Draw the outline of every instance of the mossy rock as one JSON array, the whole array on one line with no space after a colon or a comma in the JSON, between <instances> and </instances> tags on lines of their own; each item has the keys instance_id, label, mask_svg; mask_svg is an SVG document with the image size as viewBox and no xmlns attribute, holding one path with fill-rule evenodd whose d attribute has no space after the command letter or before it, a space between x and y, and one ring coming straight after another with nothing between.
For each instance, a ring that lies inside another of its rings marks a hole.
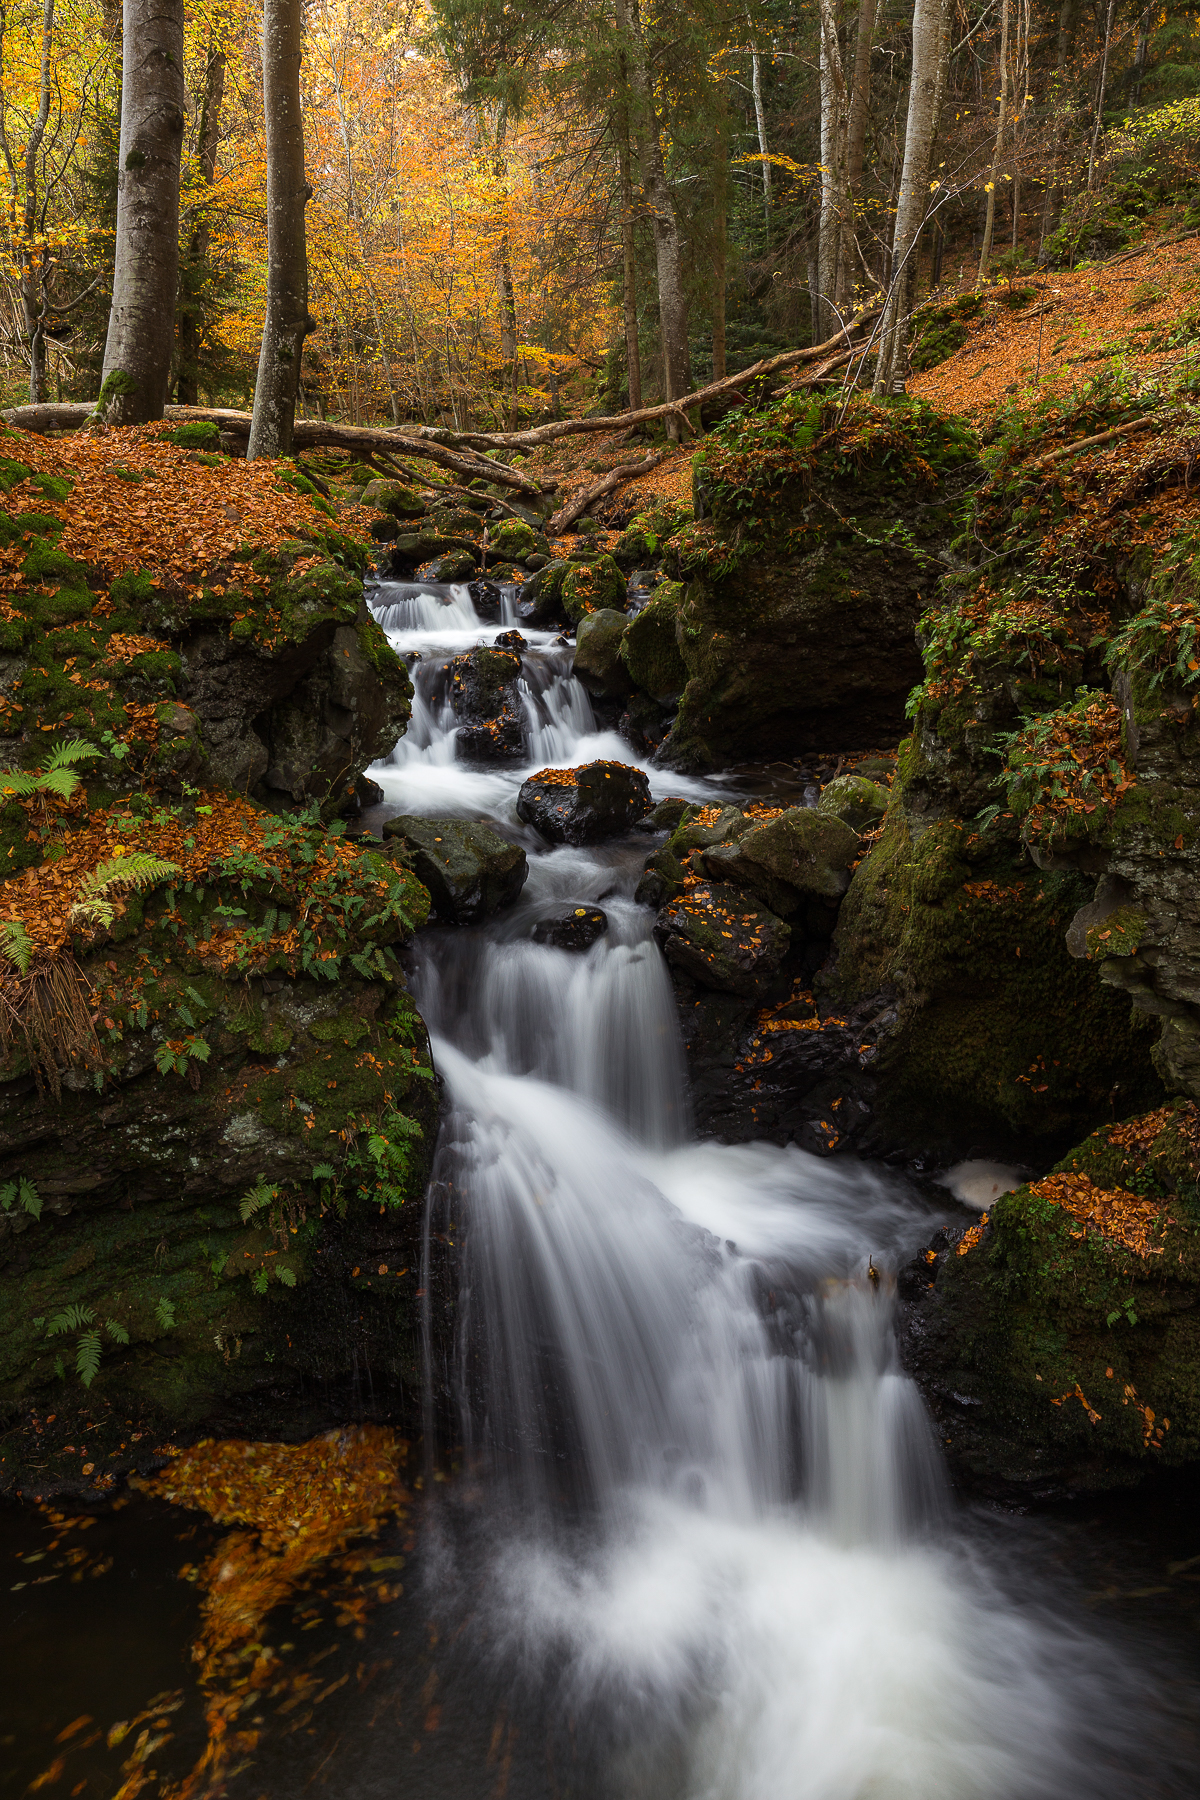
<instances>
[{"instance_id":1,"label":"mossy rock","mask_svg":"<svg viewBox=\"0 0 1200 1800\"><path fill-rule=\"evenodd\" d=\"M589 692L600 697L622 698L632 692L634 686L622 654L624 640L632 625L625 613L605 608L585 615L580 621L577 630L573 672Z\"/></svg>"},{"instance_id":2,"label":"mossy rock","mask_svg":"<svg viewBox=\"0 0 1200 1800\"><path fill-rule=\"evenodd\" d=\"M362 491L361 503L368 506L375 506L397 519L419 519L428 511L426 504L412 488L398 482L374 477L373 471Z\"/></svg>"},{"instance_id":3,"label":"mossy rock","mask_svg":"<svg viewBox=\"0 0 1200 1800\"><path fill-rule=\"evenodd\" d=\"M890 795L888 789L864 777L852 774L835 778L823 788L818 804L818 811L835 816L859 833L872 829L882 820L890 802Z\"/></svg>"},{"instance_id":4,"label":"mossy rock","mask_svg":"<svg viewBox=\"0 0 1200 1800\"><path fill-rule=\"evenodd\" d=\"M570 622L576 626L584 615L606 609L622 611L628 597L625 579L610 556L599 555L586 562L571 561L563 578L560 591L562 609Z\"/></svg>"},{"instance_id":5,"label":"mossy rock","mask_svg":"<svg viewBox=\"0 0 1200 1800\"><path fill-rule=\"evenodd\" d=\"M655 591L651 599L632 620L622 645L621 655L634 685L661 703L669 703L681 694L687 680L687 670L679 650L676 637L682 589L678 583L664 581Z\"/></svg>"},{"instance_id":6,"label":"mossy rock","mask_svg":"<svg viewBox=\"0 0 1200 1800\"><path fill-rule=\"evenodd\" d=\"M491 527L489 534L489 557L501 561L523 562L528 556L538 552L546 553L548 548L545 537L520 518L509 517L502 519Z\"/></svg>"}]
</instances>

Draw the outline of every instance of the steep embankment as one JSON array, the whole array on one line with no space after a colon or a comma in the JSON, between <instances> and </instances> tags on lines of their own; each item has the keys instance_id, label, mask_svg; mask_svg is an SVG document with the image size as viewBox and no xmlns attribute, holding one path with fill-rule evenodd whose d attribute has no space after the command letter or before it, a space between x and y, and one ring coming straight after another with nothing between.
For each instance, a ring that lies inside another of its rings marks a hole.
<instances>
[{"instance_id":1,"label":"steep embankment","mask_svg":"<svg viewBox=\"0 0 1200 1800\"><path fill-rule=\"evenodd\" d=\"M0 1444L0 1485L45 1488L85 1474L94 1484L205 1417L257 1418L268 1431L303 1400L305 1378L335 1386L366 1365L381 1383L416 1379L416 1210L436 1107L424 1034L392 951L426 914L428 898L405 864L341 833L363 766L394 742L408 715L410 683L362 601L367 544L359 515L340 521L292 465L241 464L204 452L205 430L150 428L47 440L6 432L0 468L0 793L0 1049L0 1398L11 1428Z\"/></svg>"}]
</instances>

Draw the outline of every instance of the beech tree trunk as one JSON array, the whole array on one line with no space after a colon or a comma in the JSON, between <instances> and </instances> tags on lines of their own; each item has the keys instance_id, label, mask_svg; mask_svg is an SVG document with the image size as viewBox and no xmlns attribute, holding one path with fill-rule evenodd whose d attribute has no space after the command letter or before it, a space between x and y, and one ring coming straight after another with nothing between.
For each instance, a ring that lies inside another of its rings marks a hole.
<instances>
[{"instance_id":1,"label":"beech tree trunk","mask_svg":"<svg viewBox=\"0 0 1200 1800\"><path fill-rule=\"evenodd\" d=\"M713 381L723 379L726 373L726 305L729 124L723 88L718 88L713 96L716 113L714 136L712 200L713 220L712 274L710 296Z\"/></svg>"},{"instance_id":2,"label":"beech tree trunk","mask_svg":"<svg viewBox=\"0 0 1200 1800\"><path fill-rule=\"evenodd\" d=\"M623 36L628 32L630 82L639 113L638 135L643 187L654 234L661 339L667 401L679 398L691 390L690 357L687 330L687 297L684 283L682 245L671 187L667 179L637 0L617 0L617 24ZM677 440L681 428L677 418L668 418L668 434Z\"/></svg>"},{"instance_id":3,"label":"beech tree trunk","mask_svg":"<svg viewBox=\"0 0 1200 1800\"><path fill-rule=\"evenodd\" d=\"M766 242L768 249L771 234L773 197L772 168L769 159L769 149L761 82L761 66L759 53L753 43L750 51L751 61L752 89L755 113L757 134L762 171Z\"/></svg>"},{"instance_id":4,"label":"beech tree trunk","mask_svg":"<svg viewBox=\"0 0 1200 1800\"><path fill-rule=\"evenodd\" d=\"M910 267L927 210L929 168L945 81L945 63L948 59L950 0L916 0L913 18L913 52L903 158L891 251L889 287L879 331L879 351L874 386L876 394L889 392L902 377L906 333Z\"/></svg>"},{"instance_id":5,"label":"beech tree trunk","mask_svg":"<svg viewBox=\"0 0 1200 1800\"><path fill-rule=\"evenodd\" d=\"M1007 115L1009 0L1001 0L1001 34L999 58L999 83L997 127L987 191L987 207L976 284L980 288L987 277L994 229L996 188L999 177Z\"/></svg>"},{"instance_id":6,"label":"beech tree trunk","mask_svg":"<svg viewBox=\"0 0 1200 1800\"><path fill-rule=\"evenodd\" d=\"M110 423L137 424L161 417L166 403L174 342L179 259L180 164L186 106L183 72L183 0L124 0L122 80L114 283L103 367L102 397Z\"/></svg>"},{"instance_id":7,"label":"beech tree trunk","mask_svg":"<svg viewBox=\"0 0 1200 1800\"><path fill-rule=\"evenodd\" d=\"M211 187L215 180L225 82L226 60L224 52L214 45L210 48L198 133L197 152L200 175L206 187ZM181 304L178 339L179 348L177 397L180 404L196 404L198 400L198 361L203 328L203 316L197 293L187 292ZM188 275L197 287L211 246L211 223L207 203L202 197L188 245Z\"/></svg>"},{"instance_id":8,"label":"beech tree trunk","mask_svg":"<svg viewBox=\"0 0 1200 1800\"><path fill-rule=\"evenodd\" d=\"M1057 227L1062 206L1063 192L1059 176L1059 167L1064 127L1064 93L1066 70L1073 42L1076 0L1062 0L1058 25L1056 66L1051 93L1055 116L1055 122L1051 158L1052 178L1046 189L1040 233L1039 262L1046 239Z\"/></svg>"},{"instance_id":9,"label":"beech tree trunk","mask_svg":"<svg viewBox=\"0 0 1200 1800\"><path fill-rule=\"evenodd\" d=\"M265 0L263 31L264 107L266 121L268 278L266 308L247 458L285 456L291 453L303 342L310 328L304 208L312 193L305 180L303 130L300 102L301 0Z\"/></svg>"},{"instance_id":10,"label":"beech tree trunk","mask_svg":"<svg viewBox=\"0 0 1200 1800\"><path fill-rule=\"evenodd\" d=\"M837 289L838 304L845 311L849 305L857 277L854 247L856 238L853 208L862 191L866 128L869 113L871 78L871 60L878 0L860 0L847 126L846 183L847 218L843 227Z\"/></svg>"},{"instance_id":11,"label":"beech tree trunk","mask_svg":"<svg viewBox=\"0 0 1200 1800\"><path fill-rule=\"evenodd\" d=\"M1090 145L1087 184L1088 192L1092 190L1100 137L1102 129L1104 103L1106 94L1109 54L1117 0L1109 0L1106 23L1096 108L1095 123Z\"/></svg>"},{"instance_id":12,"label":"beech tree trunk","mask_svg":"<svg viewBox=\"0 0 1200 1800\"><path fill-rule=\"evenodd\" d=\"M618 158L621 216L623 318L627 360L630 410L641 408L642 398L634 225L634 205L629 117L629 97L625 52L622 48L619 57L620 90L613 126Z\"/></svg>"}]
</instances>

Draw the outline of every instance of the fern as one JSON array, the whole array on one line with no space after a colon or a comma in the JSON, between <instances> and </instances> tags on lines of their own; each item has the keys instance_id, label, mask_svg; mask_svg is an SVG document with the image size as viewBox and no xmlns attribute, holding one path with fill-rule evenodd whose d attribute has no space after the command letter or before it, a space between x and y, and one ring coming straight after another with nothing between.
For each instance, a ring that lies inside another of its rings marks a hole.
<instances>
[{"instance_id":1,"label":"fern","mask_svg":"<svg viewBox=\"0 0 1200 1800\"><path fill-rule=\"evenodd\" d=\"M121 1345L128 1345L130 1341L129 1331L119 1322L110 1318L105 1320L105 1328L114 1342Z\"/></svg>"},{"instance_id":2,"label":"fern","mask_svg":"<svg viewBox=\"0 0 1200 1800\"><path fill-rule=\"evenodd\" d=\"M155 1311L159 1324L166 1330L171 1330L176 1322L175 1308L171 1300L164 1296L159 1299L156 1305Z\"/></svg>"},{"instance_id":3,"label":"fern","mask_svg":"<svg viewBox=\"0 0 1200 1800\"><path fill-rule=\"evenodd\" d=\"M132 852L101 863L82 880L78 896L70 914L71 920L106 927L111 924L115 915L115 903L108 897L123 888L144 889L180 873L180 865L145 852Z\"/></svg>"},{"instance_id":4,"label":"fern","mask_svg":"<svg viewBox=\"0 0 1200 1800\"><path fill-rule=\"evenodd\" d=\"M21 975L27 973L34 955L34 947L22 919L5 921L0 927L0 951L17 969Z\"/></svg>"},{"instance_id":5,"label":"fern","mask_svg":"<svg viewBox=\"0 0 1200 1800\"><path fill-rule=\"evenodd\" d=\"M248 1222L259 1211L277 1198L277 1189L266 1182L261 1176L254 1186L246 1193L240 1204L240 1216L243 1223Z\"/></svg>"},{"instance_id":6,"label":"fern","mask_svg":"<svg viewBox=\"0 0 1200 1800\"><path fill-rule=\"evenodd\" d=\"M296 1283L296 1277L294 1272L289 1268L285 1266L280 1266L277 1271L279 1280L286 1286L290 1288L295 1287Z\"/></svg>"},{"instance_id":7,"label":"fern","mask_svg":"<svg viewBox=\"0 0 1200 1800\"><path fill-rule=\"evenodd\" d=\"M36 1220L41 1220L42 1202L36 1185L23 1177L0 1186L0 1208L7 1213L17 1204Z\"/></svg>"},{"instance_id":8,"label":"fern","mask_svg":"<svg viewBox=\"0 0 1200 1800\"><path fill-rule=\"evenodd\" d=\"M73 1330L80 1329L93 1323L96 1317L94 1308L73 1304L51 1318L48 1325L47 1336L53 1336Z\"/></svg>"},{"instance_id":9,"label":"fern","mask_svg":"<svg viewBox=\"0 0 1200 1800\"><path fill-rule=\"evenodd\" d=\"M48 1321L47 1337L77 1330L81 1333L76 1343L75 1369L85 1387L90 1387L99 1369L102 1351L102 1330L95 1322L97 1316L93 1307L73 1303ZM126 1346L130 1341L128 1330L118 1321L107 1317L103 1323L103 1329L115 1343ZM62 1374L61 1358L55 1362L56 1372Z\"/></svg>"},{"instance_id":10,"label":"fern","mask_svg":"<svg viewBox=\"0 0 1200 1800\"><path fill-rule=\"evenodd\" d=\"M82 739L64 740L55 747L45 765L39 771L7 771L0 782L0 794L12 798L18 798L49 794L68 801L80 787L80 778L73 765L101 755L101 750Z\"/></svg>"},{"instance_id":11,"label":"fern","mask_svg":"<svg viewBox=\"0 0 1200 1800\"><path fill-rule=\"evenodd\" d=\"M82 1333L77 1342L75 1364L75 1368L84 1386L89 1388L99 1370L101 1355L101 1338L98 1329Z\"/></svg>"}]
</instances>

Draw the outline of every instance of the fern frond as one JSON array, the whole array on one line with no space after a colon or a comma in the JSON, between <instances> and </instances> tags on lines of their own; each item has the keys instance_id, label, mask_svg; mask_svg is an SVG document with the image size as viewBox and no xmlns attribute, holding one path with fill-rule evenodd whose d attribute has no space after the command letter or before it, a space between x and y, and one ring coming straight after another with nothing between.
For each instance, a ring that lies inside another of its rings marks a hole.
<instances>
[{"instance_id":1,"label":"fern frond","mask_svg":"<svg viewBox=\"0 0 1200 1800\"><path fill-rule=\"evenodd\" d=\"M100 864L81 880L79 892L70 914L71 921L81 921L106 927L112 924L116 909L108 896L122 888L143 889L182 873L178 864L145 852L134 852L126 856L112 858Z\"/></svg>"},{"instance_id":2,"label":"fern frond","mask_svg":"<svg viewBox=\"0 0 1200 1800\"><path fill-rule=\"evenodd\" d=\"M36 1220L40 1220L42 1209L42 1201L36 1185L25 1178L21 1178L19 1184L19 1198L22 1208Z\"/></svg>"},{"instance_id":3,"label":"fern frond","mask_svg":"<svg viewBox=\"0 0 1200 1800\"><path fill-rule=\"evenodd\" d=\"M165 1295L158 1300L155 1310L158 1321L165 1331L173 1328L176 1322L174 1305Z\"/></svg>"},{"instance_id":4,"label":"fern frond","mask_svg":"<svg viewBox=\"0 0 1200 1800\"><path fill-rule=\"evenodd\" d=\"M276 1196L276 1189L261 1179L244 1196L240 1204L240 1215L242 1222L247 1222L263 1207L269 1204Z\"/></svg>"},{"instance_id":5,"label":"fern frond","mask_svg":"<svg viewBox=\"0 0 1200 1800\"><path fill-rule=\"evenodd\" d=\"M80 778L72 769L64 767L43 772L36 777L34 784L39 791L51 793L65 800L70 799L81 785Z\"/></svg>"},{"instance_id":6,"label":"fern frond","mask_svg":"<svg viewBox=\"0 0 1200 1800\"><path fill-rule=\"evenodd\" d=\"M75 1367L85 1387L89 1387L99 1369L101 1356L101 1339L98 1329L83 1333L78 1340L76 1350Z\"/></svg>"},{"instance_id":7,"label":"fern frond","mask_svg":"<svg viewBox=\"0 0 1200 1800\"><path fill-rule=\"evenodd\" d=\"M68 1331L80 1329L92 1323L96 1316L94 1309L74 1303L51 1318L48 1323L47 1336L57 1335Z\"/></svg>"},{"instance_id":8,"label":"fern frond","mask_svg":"<svg viewBox=\"0 0 1200 1800\"><path fill-rule=\"evenodd\" d=\"M17 968L18 972L23 975L28 971L34 955L34 947L22 919L5 921L0 927L0 953Z\"/></svg>"},{"instance_id":9,"label":"fern frond","mask_svg":"<svg viewBox=\"0 0 1200 1800\"><path fill-rule=\"evenodd\" d=\"M37 784L33 776L21 771L6 771L0 781L0 793L10 797L30 795L37 791Z\"/></svg>"},{"instance_id":10,"label":"fern frond","mask_svg":"<svg viewBox=\"0 0 1200 1800\"><path fill-rule=\"evenodd\" d=\"M113 1341L119 1344L126 1345L130 1342L130 1336L128 1330L119 1322L110 1318L105 1320L105 1327Z\"/></svg>"},{"instance_id":11,"label":"fern frond","mask_svg":"<svg viewBox=\"0 0 1200 1800\"><path fill-rule=\"evenodd\" d=\"M45 773L51 773L89 759L100 757L102 753L98 747L83 739L63 740L55 746L45 766Z\"/></svg>"}]
</instances>

